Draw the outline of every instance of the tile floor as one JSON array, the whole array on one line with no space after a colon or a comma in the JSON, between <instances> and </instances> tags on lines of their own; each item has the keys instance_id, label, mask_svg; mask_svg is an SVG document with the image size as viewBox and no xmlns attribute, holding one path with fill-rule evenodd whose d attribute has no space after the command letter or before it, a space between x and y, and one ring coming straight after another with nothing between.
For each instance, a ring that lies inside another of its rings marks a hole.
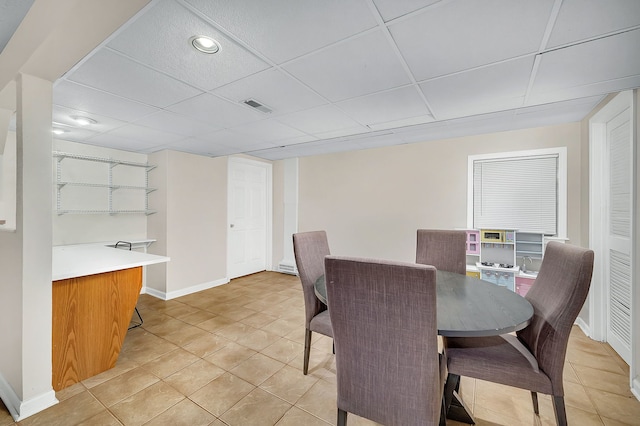
<instances>
[{"instance_id":1,"label":"tile floor","mask_svg":"<svg viewBox=\"0 0 640 426\"><path fill-rule=\"evenodd\" d=\"M300 283L296 277L270 272L265 272L234 280L229 284L166 302L142 294L138 306L144 318L144 326L129 331L116 367L57 393L59 404L22 421L19 425L155 425L303 425L307 426L335 424L335 367L331 339L315 334L311 355L309 376L302 375L303 325L304 311ZM565 369L565 384L567 412L570 425L640 425L640 402L629 392L628 367L607 344L591 341L576 326L571 337ZM540 395L540 418L533 414L529 392L482 381L463 378L462 397L473 412L479 425L555 425L552 405L549 396ZM15 424L0 401L0 426ZM375 425L367 420L349 414L349 426Z\"/></svg>"}]
</instances>

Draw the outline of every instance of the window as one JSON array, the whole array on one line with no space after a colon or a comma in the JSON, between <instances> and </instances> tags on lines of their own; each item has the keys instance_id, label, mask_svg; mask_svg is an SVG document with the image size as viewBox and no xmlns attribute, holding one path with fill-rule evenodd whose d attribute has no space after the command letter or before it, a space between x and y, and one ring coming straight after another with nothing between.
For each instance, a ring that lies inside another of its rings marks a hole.
<instances>
[{"instance_id":1,"label":"window","mask_svg":"<svg viewBox=\"0 0 640 426\"><path fill-rule=\"evenodd\" d=\"M566 147L552 149L503 153L473 156L469 156L468 211L468 226L473 229L514 229L522 231L562 237L566 237Z\"/></svg>"}]
</instances>

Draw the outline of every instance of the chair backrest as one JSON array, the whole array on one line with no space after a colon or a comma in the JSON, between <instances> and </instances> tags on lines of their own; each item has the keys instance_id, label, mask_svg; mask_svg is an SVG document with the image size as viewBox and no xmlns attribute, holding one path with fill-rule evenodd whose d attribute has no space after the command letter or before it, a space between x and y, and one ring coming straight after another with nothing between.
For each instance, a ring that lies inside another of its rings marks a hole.
<instances>
[{"instance_id":1,"label":"chair backrest","mask_svg":"<svg viewBox=\"0 0 640 426\"><path fill-rule=\"evenodd\" d=\"M320 276L324 274L324 257L330 254L326 232L324 231L313 231L293 234L293 242L294 254L299 275L302 284L305 306L306 326L308 327L312 318L322 311L326 310L326 306L318 300L315 294L314 287L315 282Z\"/></svg>"},{"instance_id":2,"label":"chair backrest","mask_svg":"<svg viewBox=\"0 0 640 426\"><path fill-rule=\"evenodd\" d=\"M438 424L442 391L440 381L436 313L436 269L432 266L367 259L327 256L325 262L328 307L333 328L336 359L338 408L383 424L391 425Z\"/></svg>"},{"instance_id":3,"label":"chair backrest","mask_svg":"<svg viewBox=\"0 0 640 426\"><path fill-rule=\"evenodd\" d=\"M572 326L584 303L588 293L592 276L594 257L594 252L591 250L557 242L550 242L547 246L539 273L534 284L525 297L534 307L534 315L529 326L517 333L519 337L535 356L539 366L550 378L555 395L563 395L563 369L568 341Z\"/></svg>"},{"instance_id":4,"label":"chair backrest","mask_svg":"<svg viewBox=\"0 0 640 426\"><path fill-rule=\"evenodd\" d=\"M416 263L435 266L438 270L442 270L462 274L466 274L466 232L462 230L439 230L417 229Z\"/></svg>"}]
</instances>

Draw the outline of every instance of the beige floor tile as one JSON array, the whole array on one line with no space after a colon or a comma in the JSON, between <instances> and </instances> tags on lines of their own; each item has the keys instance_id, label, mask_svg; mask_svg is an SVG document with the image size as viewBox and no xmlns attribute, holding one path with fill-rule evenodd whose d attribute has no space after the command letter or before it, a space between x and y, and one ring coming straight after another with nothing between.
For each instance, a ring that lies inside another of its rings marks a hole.
<instances>
[{"instance_id":1,"label":"beige floor tile","mask_svg":"<svg viewBox=\"0 0 640 426\"><path fill-rule=\"evenodd\" d=\"M220 316L216 316L208 320L203 321L196 326L210 332L215 332L215 331L233 324L235 324L235 321L225 317Z\"/></svg>"},{"instance_id":2,"label":"beige floor tile","mask_svg":"<svg viewBox=\"0 0 640 426\"><path fill-rule=\"evenodd\" d=\"M6 406L5 406L3 401L0 398L0 426L14 425L14 420Z\"/></svg>"},{"instance_id":3,"label":"beige floor tile","mask_svg":"<svg viewBox=\"0 0 640 426\"><path fill-rule=\"evenodd\" d=\"M137 368L140 364L134 360L128 359L126 354L121 353L115 367L97 375L84 380L81 383L88 389L92 388L113 378Z\"/></svg>"},{"instance_id":4,"label":"beige floor tile","mask_svg":"<svg viewBox=\"0 0 640 426\"><path fill-rule=\"evenodd\" d=\"M158 321L148 320L144 322L142 328L155 335L162 337L166 335L174 332L181 329L185 323L172 317L165 315L163 319Z\"/></svg>"},{"instance_id":5,"label":"beige floor tile","mask_svg":"<svg viewBox=\"0 0 640 426\"><path fill-rule=\"evenodd\" d=\"M198 311L184 316L179 319L189 324L193 325L197 325L203 322L211 319L216 317L216 315L207 311L202 310L198 309Z\"/></svg>"},{"instance_id":6,"label":"beige floor tile","mask_svg":"<svg viewBox=\"0 0 640 426\"><path fill-rule=\"evenodd\" d=\"M268 324L276 320L277 318L270 315L267 315L261 312L256 313L251 315L241 320L240 322L256 328L262 328Z\"/></svg>"},{"instance_id":7,"label":"beige floor tile","mask_svg":"<svg viewBox=\"0 0 640 426\"><path fill-rule=\"evenodd\" d=\"M586 388L589 395L593 400L600 415L605 417L625 423L638 425L640 422L640 401L633 397L626 397L611 393L591 388Z\"/></svg>"},{"instance_id":8,"label":"beige floor tile","mask_svg":"<svg viewBox=\"0 0 640 426\"><path fill-rule=\"evenodd\" d=\"M276 426L298 426L302 425L307 426L326 426L335 423L328 423L314 416L309 413L298 408L294 406L286 412L284 416L276 423ZM350 422L347 423L351 426L353 425Z\"/></svg>"},{"instance_id":9,"label":"beige floor tile","mask_svg":"<svg viewBox=\"0 0 640 426\"><path fill-rule=\"evenodd\" d=\"M231 342L227 339L221 336L207 332L204 332L204 334L185 345L183 345L184 349L201 358L207 357L224 347Z\"/></svg>"},{"instance_id":10,"label":"beige floor tile","mask_svg":"<svg viewBox=\"0 0 640 426\"><path fill-rule=\"evenodd\" d=\"M597 413L596 407L593 403L592 398L590 398L585 389L582 385L576 384L567 381L564 385L565 396L564 397L566 406L571 406L588 412Z\"/></svg>"},{"instance_id":11,"label":"beige floor tile","mask_svg":"<svg viewBox=\"0 0 640 426\"><path fill-rule=\"evenodd\" d=\"M184 399L185 397L166 383L159 382L123 400L111 407L112 413L124 424L128 426L136 426L144 424Z\"/></svg>"},{"instance_id":12,"label":"beige floor tile","mask_svg":"<svg viewBox=\"0 0 640 426\"><path fill-rule=\"evenodd\" d=\"M285 338L280 338L260 352L283 363L289 363L297 356L303 353L304 349L304 345Z\"/></svg>"},{"instance_id":13,"label":"beige floor tile","mask_svg":"<svg viewBox=\"0 0 640 426\"><path fill-rule=\"evenodd\" d=\"M87 389L82 383L77 383L55 393L56 397L59 401L63 401L73 396L83 392Z\"/></svg>"},{"instance_id":14,"label":"beige floor tile","mask_svg":"<svg viewBox=\"0 0 640 426\"><path fill-rule=\"evenodd\" d=\"M184 399L169 409L145 424L145 426L165 426L169 425L174 426L207 426L216 420L215 416L214 416L190 400L188 399Z\"/></svg>"},{"instance_id":15,"label":"beige floor tile","mask_svg":"<svg viewBox=\"0 0 640 426\"><path fill-rule=\"evenodd\" d=\"M205 358L205 360L214 364L226 370L230 370L239 364L257 353L257 352L251 349L233 342L231 342L211 355Z\"/></svg>"},{"instance_id":16,"label":"beige floor tile","mask_svg":"<svg viewBox=\"0 0 640 426\"><path fill-rule=\"evenodd\" d=\"M102 411L101 413L94 416L84 421L77 424L76 426L121 426L122 424L113 414L107 411Z\"/></svg>"},{"instance_id":17,"label":"beige floor tile","mask_svg":"<svg viewBox=\"0 0 640 426\"><path fill-rule=\"evenodd\" d=\"M109 407L122 400L159 381L157 377L142 368L137 368L107 381L91 389L92 394L105 406Z\"/></svg>"},{"instance_id":18,"label":"beige floor tile","mask_svg":"<svg viewBox=\"0 0 640 426\"><path fill-rule=\"evenodd\" d=\"M215 379L188 397L197 404L205 409L216 417L220 416L253 390L255 386L230 373L226 373Z\"/></svg>"},{"instance_id":19,"label":"beige floor tile","mask_svg":"<svg viewBox=\"0 0 640 426\"><path fill-rule=\"evenodd\" d=\"M246 324L237 322L232 323L216 330L213 332L230 340L235 341L257 330L257 329Z\"/></svg>"},{"instance_id":20,"label":"beige floor tile","mask_svg":"<svg viewBox=\"0 0 640 426\"><path fill-rule=\"evenodd\" d=\"M289 366L285 366L269 378L258 387L294 405L301 396L305 394L319 379L309 375L305 376L299 371Z\"/></svg>"},{"instance_id":21,"label":"beige floor tile","mask_svg":"<svg viewBox=\"0 0 640 426\"><path fill-rule=\"evenodd\" d=\"M199 357L181 348L179 348L158 357L154 360L147 363L141 367L160 378L165 378L178 371L190 365L199 360Z\"/></svg>"},{"instance_id":22,"label":"beige floor tile","mask_svg":"<svg viewBox=\"0 0 640 426\"><path fill-rule=\"evenodd\" d=\"M264 330L256 329L256 330L246 334L240 337L236 340L237 343L250 348L254 350L259 351L274 343L282 337Z\"/></svg>"},{"instance_id":23,"label":"beige floor tile","mask_svg":"<svg viewBox=\"0 0 640 426\"><path fill-rule=\"evenodd\" d=\"M31 416L20 422L20 426L66 426L76 424L88 419L106 410L104 406L98 401L87 391L85 391L57 404L46 410Z\"/></svg>"},{"instance_id":24,"label":"beige floor tile","mask_svg":"<svg viewBox=\"0 0 640 426\"><path fill-rule=\"evenodd\" d=\"M184 395L188 396L204 386L211 381L225 373L225 370L204 360L200 360L178 371L165 379L163 380L169 384Z\"/></svg>"},{"instance_id":25,"label":"beige floor tile","mask_svg":"<svg viewBox=\"0 0 640 426\"><path fill-rule=\"evenodd\" d=\"M257 353L230 370L230 372L254 385L259 385L279 370L284 367L285 364L268 357L260 353Z\"/></svg>"},{"instance_id":26,"label":"beige floor tile","mask_svg":"<svg viewBox=\"0 0 640 426\"><path fill-rule=\"evenodd\" d=\"M241 306L230 306L228 305L223 309L218 310L213 308L212 312L219 315L229 318L235 321L239 321L256 313L256 311L251 309L246 308ZM244 304L244 301L239 302Z\"/></svg>"},{"instance_id":27,"label":"beige floor tile","mask_svg":"<svg viewBox=\"0 0 640 426\"><path fill-rule=\"evenodd\" d=\"M327 382L323 380L318 380L298 401L296 404L297 407L314 415L332 424L335 424L337 414L336 397L336 388L335 384Z\"/></svg>"},{"instance_id":28,"label":"beige floor tile","mask_svg":"<svg viewBox=\"0 0 640 426\"><path fill-rule=\"evenodd\" d=\"M230 426L243 426L247 425L258 426L270 426L276 424L291 407L290 404L258 388L259 389L255 389L242 399L220 417L221 420Z\"/></svg>"},{"instance_id":29,"label":"beige floor tile","mask_svg":"<svg viewBox=\"0 0 640 426\"><path fill-rule=\"evenodd\" d=\"M286 319L279 318L266 325L262 327L262 329L282 337L286 336L294 330L298 329L302 329L304 333L304 321L297 322Z\"/></svg>"},{"instance_id":30,"label":"beige floor tile","mask_svg":"<svg viewBox=\"0 0 640 426\"><path fill-rule=\"evenodd\" d=\"M539 419L531 409L530 413L525 413L521 411L501 411L497 412L478 405L477 404L473 414L476 421L476 426L538 426L540 423ZM463 424L465 423L449 422L448 420L447 425L456 424Z\"/></svg>"},{"instance_id":31,"label":"beige floor tile","mask_svg":"<svg viewBox=\"0 0 640 426\"><path fill-rule=\"evenodd\" d=\"M163 338L172 343L180 346L184 347L189 344L211 334L211 333L204 330L195 326L185 324L183 327L171 333L164 335Z\"/></svg>"},{"instance_id":32,"label":"beige floor tile","mask_svg":"<svg viewBox=\"0 0 640 426\"><path fill-rule=\"evenodd\" d=\"M590 367L623 375L626 374L624 370L614 362L611 356L607 353L598 353L576 349L571 351L567 351L566 359L573 365L580 365Z\"/></svg>"},{"instance_id":33,"label":"beige floor tile","mask_svg":"<svg viewBox=\"0 0 640 426\"><path fill-rule=\"evenodd\" d=\"M637 423L635 424L624 423L617 420L610 419L606 417L600 417L603 422L605 426L637 426Z\"/></svg>"},{"instance_id":34,"label":"beige floor tile","mask_svg":"<svg viewBox=\"0 0 640 426\"><path fill-rule=\"evenodd\" d=\"M140 364L143 364L159 357L160 356L176 349L178 346L160 337L147 333L151 336L142 342L137 344L132 344L126 347L124 347L120 355L121 358Z\"/></svg>"},{"instance_id":35,"label":"beige floor tile","mask_svg":"<svg viewBox=\"0 0 640 426\"><path fill-rule=\"evenodd\" d=\"M634 397L630 390L630 381L628 375L621 375L589 367L579 365L575 365L574 368L577 375L581 382L584 386L618 394L627 397Z\"/></svg>"},{"instance_id":36,"label":"beige floor tile","mask_svg":"<svg viewBox=\"0 0 640 426\"><path fill-rule=\"evenodd\" d=\"M601 419L598 414L581 410L570 406L566 406L567 421L569 425L592 426L602 426L603 424ZM549 410L541 410L540 417L540 424L543 426L556 426L557 424L554 411L551 407Z\"/></svg>"},{"instance_id":37,"label":"beige floor tile","mask_svg":"<svg viewBox=\"0 0 640 426\"><path fill-rule=\"evenodd\" d=\"M509 417L528 421L530 417L534 414L532 401L530 391L480 380L476 380L475 401L473 408L474 414L478 409L483 408L494 413L503 413Z\"/></svg>"}]
</instances>

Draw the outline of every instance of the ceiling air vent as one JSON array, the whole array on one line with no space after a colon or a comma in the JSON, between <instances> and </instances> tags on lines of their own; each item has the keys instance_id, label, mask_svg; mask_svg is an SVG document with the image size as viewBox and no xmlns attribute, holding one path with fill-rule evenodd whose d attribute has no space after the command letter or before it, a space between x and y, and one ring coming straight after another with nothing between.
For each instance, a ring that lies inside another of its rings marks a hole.
<instances>
[{"instance_id":1,"label":"ceiling air vent","mask_svg":"<svg viewBox=\"0 0 640 426\"><path fill-rule=\"evenodd\" d=\"M270 113L273 111L270 108L253 99L248 99L242 102L247 105L264 113Z\"/></svg>"}]
</instances>

